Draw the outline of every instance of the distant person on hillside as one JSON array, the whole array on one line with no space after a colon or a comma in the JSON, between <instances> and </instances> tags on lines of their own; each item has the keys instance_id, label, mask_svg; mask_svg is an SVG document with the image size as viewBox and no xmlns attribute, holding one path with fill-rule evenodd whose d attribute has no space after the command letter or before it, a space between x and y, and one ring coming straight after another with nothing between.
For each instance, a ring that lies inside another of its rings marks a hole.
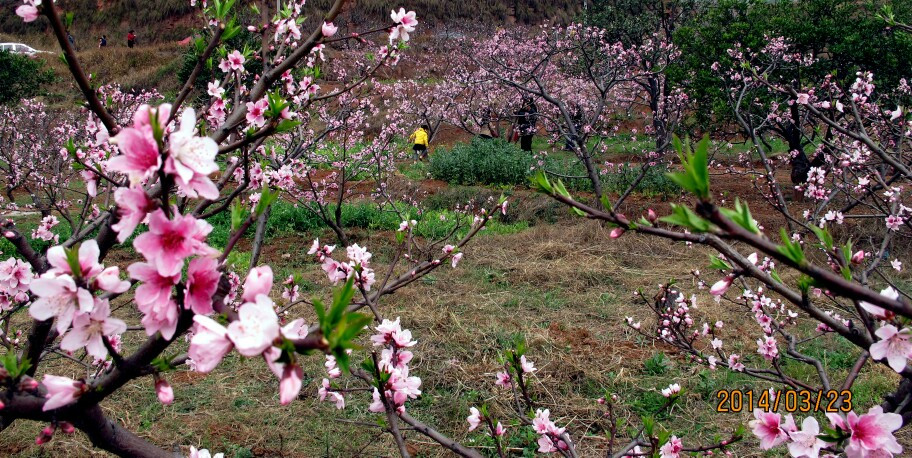
<instances>
[{"instance_id":1,"label":"distant person on hillside","mask_svg":"<svg viewBox=\"0 0 912 458\"><path fill-rule=\"evenodd\" d=\"M99 48L106 47L107 45L107 40L106 35L102 35L99 40Z\"/></svg>"},{"instance_id":2,"label":"distant person on hillside","mask_svg":"<svg viewBox=\"0 0 912 458\"><path fill-rule=\"evenodd\" d=\"M531 97L524 97L522 108L514 113L518 130L521 150L532 152L532 142L536 128L538 115L537 108Z\"/></svg>"},{"instance_id":3,"label":"distant person on hillside","mask_svg":"<svg viewBox=\"0 0 912 458\"><path fill-rule=\"evenodd\" d=\"M428 154L427 150L429 145L429 126L426 124L422 124L408 139L413 142L413 149L418 160L421 160L427 158Z\"/></svg>"},{"instance_id":4,"label":"distant person on hillside","mask_svg":"<svg viewBox=\"0 0 912 458\"><path fill-rule=\"evenodd\" d=\"M480 123L479 138L488 139L499 138L500 134L496 119L492 116L490 107L484 109Z\"/></svg>"},{"instance_id":5,"label":"distant person on hillside","mask_svg":"<svg viewBox=\"0 0 912 458\"><path fill-rule=\"evenodd\" d=\"M134 32L134 30L130 30L127 35L127 44L129 48L133 48L135 44L136 40L136 36Z\"/></svg>"},{"instance_id":6,"label":"distant person on hillside","mask_svg":"<svg viewBox=\"0 0 912 458\"><path fill-rule=\"evenodd\" d=\"M67 32L67 37L68 41L73 49L76 50L75 39L71 33Z\"/></svg>"}]
</instances>

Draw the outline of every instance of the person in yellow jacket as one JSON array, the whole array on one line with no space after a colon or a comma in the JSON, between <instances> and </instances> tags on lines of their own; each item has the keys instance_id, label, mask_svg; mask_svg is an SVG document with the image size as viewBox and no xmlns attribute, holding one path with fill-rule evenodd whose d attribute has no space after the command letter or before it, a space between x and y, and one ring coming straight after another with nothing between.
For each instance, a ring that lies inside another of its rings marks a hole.
<instances>
[{"instance_id":1,"label":"person in yellow jacket","mask_svg":"<svg viewBox=\"0 0 912 458\"><path fill-rule=\"evenodd\" d=\"M413 149L418 160L427 158L428 154L429 138L429 126L426 124L422 124L408 139L413 142Z\"/></svg>"}]
</instances>

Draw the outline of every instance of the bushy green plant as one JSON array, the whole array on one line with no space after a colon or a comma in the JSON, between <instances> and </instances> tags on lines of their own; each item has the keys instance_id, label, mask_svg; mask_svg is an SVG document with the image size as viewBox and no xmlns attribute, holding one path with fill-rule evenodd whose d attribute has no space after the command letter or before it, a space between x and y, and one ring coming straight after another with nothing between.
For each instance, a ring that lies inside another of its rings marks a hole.
<instances>
[{"instance_id":1,"label":"bushy green plant","mask_svg":"<svg viewBox=\"0 0 912 458\"><path fill-rule=\"evenodd\" d=\"M656 166L648 169L644 177L637 185L634 189L634 192L651 196L667 196L677 194L681 192L681 188L666 175L667 169L663 166ZM641 172L640 166L633 166L626 164L615 171L605 174L602 178L604 188L607 192L622 193L635 181Z\"/></svg>"},{"instance_id":2,"label":"bushy green plant","mask_svg":"<svg viewBox=\"0 0 912 458\"><path fill-rule=\"evenodd\" d=\"M592 191L592 184L587 176L585 168L581 162L574 157L547 156L545 170L561 179L568 189L576 191ZM667 168L663 166L654 166L647 170L646 174L634 189L635 193L651 196L670 196L681 192L681 188L666 176ZM637 179L641 172L641 167L637 165L625 164L618 168L612 169L600 176L603 192L619 194L624 192Z\"/></svg>"},{"instance_id":3,"label":"bushy green plant","mask_svg":"<svg viewBox=\"0 0 912 458\"><path fill-rule=\"evenodd\" d=\"M525 183L533 159L530 154L521 150L518 146L499 139L474 139L470 144L461 143L454 145L452 149L441 149L431 156L430 163L430 173L434 178L457 184L468 184L511 185Z\"/></svg>"},{"instance_id":4,"label":"bushy green plant","mask_svg":"<svg viewBox=\"0 0 912 458\"><path fill-rule=\"evenodd\" d=\"M54 78L53 72L46 68L43 61L5 51L0 51L0 92L0 105L15 104L22 100L40 95L43 86L52 82Z\"/></svg>"}]
</instances>

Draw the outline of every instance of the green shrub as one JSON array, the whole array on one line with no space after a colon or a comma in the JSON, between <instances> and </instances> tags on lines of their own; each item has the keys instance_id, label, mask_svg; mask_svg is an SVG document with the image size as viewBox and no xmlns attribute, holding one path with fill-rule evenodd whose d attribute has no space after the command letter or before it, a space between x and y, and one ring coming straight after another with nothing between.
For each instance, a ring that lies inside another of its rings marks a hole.
<instances>
[{"instance_id":1,"label":"green shrub","mask_svg":"<svg viewBox=\"0 0 912 458\"><path fill-rule=\"evenodd\" d=\"M430 173L434 178L453 183L470 185L475 184L506 185L525 184L532 161L531 154L523 151L517 146L499 139L486 140L482 139L475 139L469 144L462 143L454 145L452 149L441 149L431 156L430 163Z\"/></svg>"},{"instance_id":2,"label":"green shrub","mask_svg":"<svg viewBox=\"0 0 912 458\"><path fill-rule=\"evenodd\" d=\"M551 155L546 158L544 169L562 180L567 188L574 191L592 191L592 184L587 175L584 165L575 157L562 157L555 155ZM667 196L681 193L681 188L666 176L667 168L663 166L654 166L649 169L644 177L635 188L634 192L651 196ZM622 193L634 182L641 172L640 165L625 164L600 176L603 192L618 194Z\"/></svg>"},{"instance_id":3,"label":"green shrub","mask_svg":"<svg viewBox=\"0 0 912 458\"><path fill-rule=\"evenodd\" d=\"M43 61L5 51L0 51L0 92L0 105L14 104L24 99L31 98L41 94L43 86L52 82L54 78L53 71L46 69Z\"/></svg>"},{"instance_id":4,"label":"green shrub","mask_svg":"<svg viewBox=\"0 0 912 458\"><path fill-rule=\"evenodd\" d=\"M643 179L639 182L634 191L649 196L654 196L658 195L667 196L677 194L681 192L681 188L666 175L667 169L663 166L657 166L649 168ZM622 193L634 182L641 172L640 165L632 166L626 164L617 171L611 172L602 176L603 186L607 192L616 193Z\"/></svg>"}]
</instances>

